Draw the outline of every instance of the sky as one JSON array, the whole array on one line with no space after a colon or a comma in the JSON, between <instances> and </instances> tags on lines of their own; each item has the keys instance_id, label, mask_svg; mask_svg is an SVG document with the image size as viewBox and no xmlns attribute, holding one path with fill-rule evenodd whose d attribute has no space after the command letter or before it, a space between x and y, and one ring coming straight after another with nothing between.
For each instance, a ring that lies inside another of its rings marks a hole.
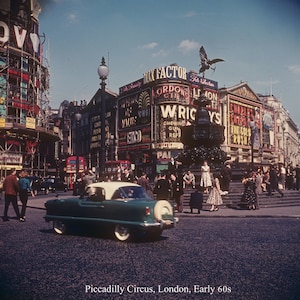
<instances>
[{"instance_id":1,"label":"sky","mask_svg":"<svg viewBox=\"0 0 300 300\"><path fill-rule=\"evenodd\" d=\"M221 58L225 61L216 64L216 70L207 70L204 77L218 82L219 87L230 87L238 84L242 81L247 83L256 94L272 94L281 100L283 105L289 112L292 119L300 128L300 0L294 0L176 0L157 0L152 1L132 0L41 0L42 11L39 17L40 27L40 34L45 33L44 54L50 69L50 108L58 108L62 101L85 100L90 101L100 86L100 82L97 70L103 55L109 67L109 74L106 87L117 93L120 87L143 77L143 73L155 68L175 63L189 70L199 71L200 60L199 49L203 44L209 58Z\"/></svg>"}]
</instances>

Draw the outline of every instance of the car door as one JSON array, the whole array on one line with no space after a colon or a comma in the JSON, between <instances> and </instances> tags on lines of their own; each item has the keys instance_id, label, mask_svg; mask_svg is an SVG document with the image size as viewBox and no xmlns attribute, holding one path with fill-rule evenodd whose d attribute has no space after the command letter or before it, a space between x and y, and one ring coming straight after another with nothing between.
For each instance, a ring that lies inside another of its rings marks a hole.
<instances>
[{"instance_id":1,"label":"car door","mask_svg":"<svg viewBox=\"0 0 300 300\"><path fill-rule=\"evenodd\" d=\"M100 221L101 219L105 219L105 213L106 201L104 195L104 190L101 188L95 188L95 191L92 195L91 193L87 195L82 197L79 202L79 216L85 220L96 221Z\"/></svg>"}]
</instances>

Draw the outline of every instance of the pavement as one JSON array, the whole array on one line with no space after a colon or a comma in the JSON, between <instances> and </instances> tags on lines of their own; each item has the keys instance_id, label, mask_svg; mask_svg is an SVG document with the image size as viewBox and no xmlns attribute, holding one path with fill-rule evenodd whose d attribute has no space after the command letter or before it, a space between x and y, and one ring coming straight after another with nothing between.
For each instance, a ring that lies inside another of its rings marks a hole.
<instances>
[{"instance_id":1,"label":"pavement","mask_svg":"<svg viewBox=\"0 0 300 300\"><path fill-rule=\"evenodd\" d=\"M217 211L211 212L204 207L200 212L200 215L195 208L193 214L190 213L189 207L184 207L184 212L175 214L179 217L285 217L300 218L300 200L298 206L291 206L269 207L262 207L257 210L238 209L228 208L221 208ZM44 203L48 200L55 198L56 194L51 194L46 196L38 196L34 198L30 197L28 201L28 207L31 208L41 209L45 209ZM59 196L61 198L65 198L72 197L71 191L64 193L60 193Z\"/></svg>"},{"instance_id":2,"label":"pavement","mask_svg":"<svg viewBox=\"0 0 300 300\"><path fill-rule=\"evenodd\" d=\"M184 207L184 211L181 213L176 212L176 216L184 218L185 217L206 217L210 218L215 217L263 217L268 218L272 217L281 218L300 218L300 200L298 205L289 206L271 207L262 207L257 210L238 209L230 208L221 208L217 211L211 212L205 207L201 210L199 215L196 209L193 210L193 213L190 213L190 207ZM50 199L54 199L56 196L56 194L50 194L48 195L39 195L35 197L30 196L28 202L27 206L28 208L45 210L45 202ZM63 192L58 194L60 199L72 197L72 193L68 192L64 193ZM1 197L0 204L1 209L0 214L3 212L4 204L4 197ZM10 204L9 210L14 214L12 206ZM18 205L21 205L20 201Z\"/></svg>"}]
</instances>

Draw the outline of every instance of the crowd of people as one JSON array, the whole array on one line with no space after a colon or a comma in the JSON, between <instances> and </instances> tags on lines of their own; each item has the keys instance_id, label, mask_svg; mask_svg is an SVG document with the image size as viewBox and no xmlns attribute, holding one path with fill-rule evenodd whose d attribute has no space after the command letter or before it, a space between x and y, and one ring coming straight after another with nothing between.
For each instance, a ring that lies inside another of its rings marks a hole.
<instances>
[{"instance_id":1,"label":"crowd of people","mask_svg":"<svg viewBox=\"0 0 300 300\"><path fill-rule=\"evenodd\" d=\"M248 175L243 178L242 182L244 185L244 192L242 196L241 202L247 205L248 209L259 209L259 198L261 194L265 192L267 196L272 196L278 194L279 197L284 197L284 191L293 189L298 190L300 189L300 169L298 164L294 169L290 164L287 168L282 164L274 165L276 164L271 164L264 172L261 167L248 173Z\"/></svg>"},{"instance_id":2,"label":"crowd of people","mask_svg":"<svg viewBox=\"0 0 300 300\"><path fill-rule=\"evenodd\" d=\"M157 200L170 200L174 202L175 208L178 212L183 212L183 198L185 189L191 189L189 205L191 214L195 208L200 213L203 202L203 194L208 193L206 203L211 205L210 212L217 211L223 203L222 196L229 193L232 174L230 163L226 163L218 172L211 172L210 167L205 160L200 169L200 177L199 184L196 183L196 178L192 171L188 170L182 174L176 167L176 163L173 158L166 170L157 175L151 184L146 172L142 172L140 176L136 176L132 170L126 169L117 171L113 178L107 178L108 181L119 181L136 183L144 187L150 197ZM249 209L259 209L259 198L262 193L271 196L278 193L280 197L284 197L284 190L289 189L300 189L300 168L298 164L294 169L289 164L286 168L283 164L275 165L271 164L265 172L261 167L246 174L242 181L244 187L244 191L241 198L241 203L245 205ZM4 192L5 200L3 221L10 221L7 215L9 206L11 203L16 215L20 221L24 222L28 198L28 194L35 196L25 170L21 170L17 177L16 169L12 169L10 174L3 180L1 188ZM81 180L82 190L91 183L96 182L96 176L92 171L87 170ZM18 195L22 204L20 212L17 202Z\"/></svg>"}]
</instances>

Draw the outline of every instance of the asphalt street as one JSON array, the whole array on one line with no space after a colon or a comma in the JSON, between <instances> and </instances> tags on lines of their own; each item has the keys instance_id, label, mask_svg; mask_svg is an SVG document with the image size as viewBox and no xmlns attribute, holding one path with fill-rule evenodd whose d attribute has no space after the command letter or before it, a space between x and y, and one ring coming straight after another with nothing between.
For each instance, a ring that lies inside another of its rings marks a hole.
<instances>
[{"instance_id":1,"label":"asphalt street","mask_svg":"<svg viewBox=\"0 0 300 300\"><path fill-rule=\"evenodd\" d=\"M300 291L299 281L300 275L300 230L299 207L262 208L258 211L238 211L226 208L215 212L201 211L200 215L195 213L191 215L188 209L179 216L179 222L176 228L164 231L160 239L153 241L122 243L101 232L94 231L60 236L54 233L50 223L46 223L43 218L45 214L44 202L55 195L50 195L30 199L27 214L26 222L22 223L15 219L13 209L9 210L10 222L0 222L0 300L111 299L256 299L299 299ZM3 212L3 200L0 200L0 212ZM60 197L69 197L68 192Z\"/></svg>"}]
</instances>

